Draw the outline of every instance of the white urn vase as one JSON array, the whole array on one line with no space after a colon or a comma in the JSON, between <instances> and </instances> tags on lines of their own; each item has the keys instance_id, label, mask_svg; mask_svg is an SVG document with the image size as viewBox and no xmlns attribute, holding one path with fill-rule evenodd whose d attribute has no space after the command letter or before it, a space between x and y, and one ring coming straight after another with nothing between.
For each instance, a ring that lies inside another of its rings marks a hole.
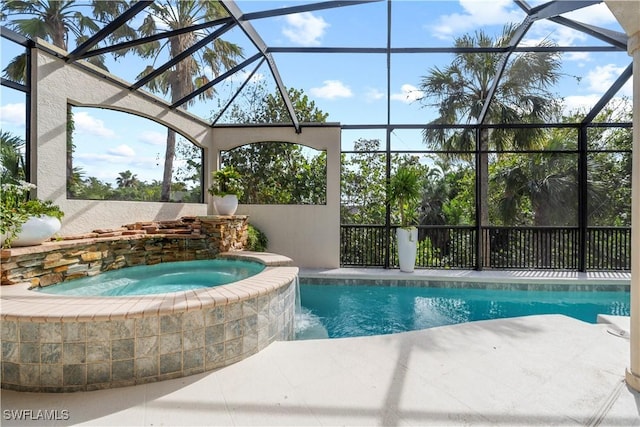
<instances>
[{"instance_id":1,"label":"white urn vase","mask_svg":"<svg viewBox=\"0 0 640 427\"><path fill-rule=\"evenodd\" d=\"M229 194L224 196L213 196L214 207L218 215L234 215L237 209L238 205L238 200L237 195L233 194Z\"/></svg>"},{"instance_id":2,"label":"white urn vase","mask_svg":"<svg viewBox=\"0 0 640 427\"><path fill-rule=\"evenodd\" d=\"M30 217L22 226L21 230L16 237L11 243L12 247L32 246L41 244L46 240L50 238L61 229L61 223L59 219L52 216L42 215ZM0 244L3 244L8 235L3 235Z\"/></svg>"},{"instance_id":3,"label":"white urn vase","mask_svg":"<svg viewBox=\"0 0 640 427\"><path fill-rule=\"evenodd\" d=\"M416 259L417 251L418 231L416 227L410 227L406 228L398 227L396 231L400 271L409 273L414 271Z\"/></svg>"}]
</instances>

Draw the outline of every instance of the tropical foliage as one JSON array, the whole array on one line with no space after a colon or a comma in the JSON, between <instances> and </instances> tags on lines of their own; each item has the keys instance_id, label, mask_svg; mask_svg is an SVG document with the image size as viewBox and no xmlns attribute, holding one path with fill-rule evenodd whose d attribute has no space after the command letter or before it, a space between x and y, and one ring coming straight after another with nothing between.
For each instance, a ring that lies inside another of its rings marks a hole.
<instances>
[{"instance_id":1,"label":"tropical foliage","mask_svg":"<svg viewBox=\"0 0 640 427\"><path fill-rule=\"evenodd\" d=\"M400 226L406 228L416 224L418 216L418 210L420 203L423 188L421 172L417 167L404 164L398 167L390 178L389 186L387 192L390 204L397 209L400 220Z\"/></svg>"},{"instance_id":2,"label":"tropical foliage","mask_svg":"<svg viewBox=\"0 0 640 427\"><path fill-rule=\"evenodd\" d=\"M248 224L248 228L247 243L245 249L250 251L263 252L268 249L268 238L265 233L255 226L251 224Z\"/></svg>"},{"instance_id":3,"label":"tropical foliage","mask_svg":"<svg viewBox=\"0 0 640 427\"><path fill-rule=\"evenodd\" d=\"M212 173L212 183L208 190L211 195L216 196L236 195L240 199L243 193L242 179L241 174L236 171L233 166L229 166L213 172Z\"/></svg>"},{"instance_id":4,"label":"tropical foliage","mask_svg":"<svg viewBox=\"0 0 640 427\"><path fill-rule=\"evenodd\" d=\"M26 168L24 156L25 142L22 138L0 129L0 182L5 183L14 183L26 180Z\"/></svg>"},{"instance_id":5,"label":"tropical foliage","mask_svg":"<svg viewBox=\"0 0 640 427\"><path fill-rule=\"evenodd\" d=\"M238 46L217 37L209 44L175 65L147 83L148 89L170 96L171 103L176 103L195 90L204 86L213 78L237 64L237 60L242 58L242 49ZM227 15L225 10L218 1L184 0L178 2L162 0L155 2L149 6L150 13L145 19L139 31L142 36L152 36L165 29L175 30L192 26L204 21L209 21L221 18ZM155 42L146 44L140 53L153 62L140 73L139 79L155 71L154 65L163 54L172 59L210 34L205 30L183 33L170 38L164 43ZM176 140L176 133L168 128L164 167L161 201L168 201L170 196L170 185L172 179ZM215 93L214 88L209 88L199 94L200 99L212 99ZM191 98L184 106L192 104L196 100Z\"/></svg>"},{"instance_id":6,"label":"tropical foliage","mask_svg":"<svg viewBox=\"0 0 640 427\"><path fill-rule=\"evenodd\" d=\"M41 1L12 0L2 3L2 20L8 20L9 27L26 36L42 38L65 50L81 44L106 24L126 10L131 3L123 0L105 1L91 1L92 17L85 15L86 3L73 0L45 0ZM146 87L150 90L168 95L173 104L235 65L242 56L241 47L217 38L193 54L189 56L147 83ZM134 28L126 24L119 27L105 40L110 43L154 35L169 30L175 30L195 25L205 20L210 21L226 16L226 11L218 1L192 0L175 1L161 0L149 5L147 15L140 27ZM155 64L173 58L207 36L209 29L181 34L167 39L164 43L156 41L113 53L116 58L129 52L133 52L152 62L140 72L139 79L155 71ZM168 128L160 201L170 201L176 147L176 133ZM26 53L15 58L4 70L5 77L17 81L25 81L26 63ZM74 173L70 155L67 167L68 187L72 189L77 183L73 182ZM92 63L106 69L103 56L97 55L87 59ZM214 90L210 88L199 95L202 100L214 97ZM190 99L183 107L190 105L195 101ZM73 37L74 44L70 45L70 36ZM74 150L71 142L68 150Z\"/></svg>"},{"instance_id":7,"label":"tropical foliage","mask_svg":"<svg viewBox=\"0 0 640 427\"><path fill-rule=\"evenodd\" d=\"M278 141L262 141L238 147L221 153L222 166L231 165L241 174L245 191L239 202L247 204L326 204L326 153L314 150L295 144ZM231 110L230 119L235 123L285 123L291 120L283 100L279 93L268 93L264 84L258 83L248 88L242 101ZM324 122L328 115L317 108L314 102L301 90L290 88L288 93L300 122Z\"/></svg>"},{"instance_id":8,"label":"tropical foliage","mask_svg":"<svg viewBox=\"0 0 640 427\"><path fill-rule=\"evenodd\" d=\"M91 1L91 8L94 16L87 16L84 12L85 3L72 0L9 0L3 2L1 10L1 18L8 21L7 25L12 29L30 38L41 38L66 51L71 47L80 45L107 23L110 17L117 16L129 7L127 1ZM3 71L6 78L21 82L26 81L26 53L14 58ZM125 24L116 29L106 40L111 43L124 40L130 40L136 37L136 30ZM106 69L103 56L97 55L89 58L88 61L101 68ZM70 40L74 41L70 47Z\"/></svg>"},{"instance_id":9,"label":"tropical foliage","mask_svg":"<svg viewBox=\"0 0 640 427\"><path fill-rule=\"evenodd\" d=\"M550 91L559 78L560 64L558 53L552 52L545 53L531 52L516 54L507 63L489 106L485 106L504 58L502 54L479 52L456 54L451 64L443 68L434 67L423 77L419 87L425 95L421 102L436 107L439 115L429 125L449 125L459 123L477 123L480 119L485 124L543 123L559 111L556 99ZM541 130L536 128L512 128L502 127L494 129L481 128L478 142L481 153L479 166L480 178L481 224L489 225L489 150L539 148ZM454 152L474 152L476 145L473 133L466 130L435 128L426 128L423 134L425 144L429 147ZM502 33L494 39L483 31L461 36L455 40L454 46L461 49L472 47L506 47L515 35L518 26L511 24L505 26ZM539 47L553 47L547 40L540 42ZM450 154L455 157L461 154Z\"/></svg>"}]
</instances>

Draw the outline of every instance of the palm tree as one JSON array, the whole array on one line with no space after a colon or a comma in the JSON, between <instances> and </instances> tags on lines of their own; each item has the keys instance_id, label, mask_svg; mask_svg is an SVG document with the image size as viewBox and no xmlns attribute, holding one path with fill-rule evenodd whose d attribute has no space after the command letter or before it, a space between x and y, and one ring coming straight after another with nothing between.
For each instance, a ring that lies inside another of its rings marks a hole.
<instances>
[{"instance_id":1,"label":"palm tree","mask_svg":"<svg viewBox=\"0 0 640 427\"><path fill-rule=\"evenodd\" d=\"M98 17L98 21L82 13L81 5L74 0L10 0L4 2L1 11L3 19L10 18L8 26L19 33L30 38L41 38L66 51L70 50L69 41L70 36L74 37L74 45L78 46L99 30L104 22L100 22L100 18L106 18L108 10L113 14L122 12L126 7L127 3L122 0L105 2L101 1L92 1L93 13ZM26 81L26 53L15 57L4 70L5 77L21 82ZM110 36L109 41L135 38L135 30L124 24ZM89 62L104 69L104 56L90 56Z\"/></svg>"},{"instance_id":2,"label":"palm tree","mask_svg":"<svg viewBox=\"0 0 640 427\"><path fill-rule=\"evenodd\" d=\"M464 122L471 124L477 123L498 72L502 55L484 52L457 53L451 64L441 69L437 67L430 69L428 75L422 77L419 87L425 95L421 102L438 108L439 116L428 124L437 125L449 125ZM515 55L507 64L497 87L483 124L541 123L557 112L557 102L549 89L556 83L559 77L560 63L558 53L542 53L528 52ZM482 127L479 136L480 162L477 166L480 194L481 226L489 225L488 185L489 143L497 150L530 148L536 145L540 135L540 129L516 129L502 128L490 130ZM426 145L436 149L475 152L477 142L469 130L432 129L423 131L423 139ZM501 34L494 39L482 31L456 38L455 48L492 47L507 47L518 29L514 24L505 25ZM551 47L552 43L546 40L539 43L539 47ZM488 249L485 245L485 261L488 254Z\"/></svg>"},{"instance_id":3,"label":"palm tree","mask_svg":"<svg viewBox=\"0 0 640 427\"><path fill-rule=\"evenodd\" d=\"M25 36L31 38L39 37L66 51L70 50L69 37L73 35L75 47L86 41L88 37L98 31L106 18L122 13L127 7L127 2L123 0L103 1L96 0L92 2L93 12L97 19L95 20L83 14L79 4L74 0L10 0L4 2L0 13L3 19L11 18L8 24L12 29ZM72 110L69 106L67 117L67 197L73 197L74 185L73 151L74 147L72 137L74 127ZM27 82L26 76L27 52L15 57L3 71L5 77L11 80L19 82ZM127 40L135 38L136 32L129 25L122 25L107 38L112 42L120 40ZM89 57L88 61L97 66L106 70L103 55Z\"/></svg>"},{"instance_id":4,"label":"palm tree","mask_svg":"<svg viewBox=\"0 0 640 427\"><path fill-rule=\"evenodd\" d=\"M543 226L568 226L575 225L577 218L577 169L574 155L557 152L569 149L564 140L552 138L546 147L551 153L541 153L522 155L506 155L497 167L492 182L501 189L500 194L496 201L496 207L502 220L507 224ZM595 192L592 196L598 196Z\"/></svg>"},{"instance_id":5,"label":"palm tree","mask_svg":"<svg viewBox=\"0 0 640 427\"><path fill-rule=\"evenodd\" d=\"M550 153L539 153L523 155L505 155L491 181L502 189L496 204L500 217L509 224L532 224L537 227L548 226L565 226L574 225L577 219L577 170L574 155L554 151ZM531 256L536 257L540 266L552 267L554 235L549 230L541 229L532 236L536 242L515 240L509 244L523 246L520 251L532 251ZM566 140L552 137L547 148L551 150L567 150Z\"/></svg>"},{"instance_id":6,"label":"palm tree","mask_svg":"<svg viewBox=\"0 0 640 427\"><path fill-rule=\"evenodd\" d=\"M17 181L26 179L26 170L23 152L25 145L25 141L21 138L6 131L0 131L0 182L5 183L14 183Z\"/></svg>"},{"instance_id":7,"label":"palm tree","mask_svg":"<svg viewBox=\"0 0 640 427\"><path fill-rule=\"evenodd\" d=\"M215 77L223 71L237 65L237 59L242 58L242 49L238 46L218 38L198 52L197 56L193 55L186 58L148 83L147 87L152 91L170 95L172 104L210 81L204 68L208 68ZM175 30L195 25L204 21L210 21L224 17L228 14L219 2L203 0L185 0L177 2L162 0L149 5L149 14L139 29L142 36L149 36L160 32L159 25L170 30ZM203 31L194 31L172 37L162 44L156 42L148 44L143 54L144 57L153 59L153 64L161 57L167 54L170 60L196 43L208 34ZM169 201L176 141L176 132L168 128L161 197L162 201ZM216 92L211 88L199 95L201 99L211 99ZM155 70L154 65L148 65L139 77L144 77Z\"/></svg>"},{"instance_id":8,"label":"palm tree","mask_svg":"<svg viewBox=\"0 0 640 427\"><path fill-rule=\"evenodd\" d=\"M119 188L129 188L136 187L140 182L137 177L138 176L134 174L129 170L123 171L125 172L120 172L118 177L116 178L116 182Z\"/></svg>"}]
</instances>

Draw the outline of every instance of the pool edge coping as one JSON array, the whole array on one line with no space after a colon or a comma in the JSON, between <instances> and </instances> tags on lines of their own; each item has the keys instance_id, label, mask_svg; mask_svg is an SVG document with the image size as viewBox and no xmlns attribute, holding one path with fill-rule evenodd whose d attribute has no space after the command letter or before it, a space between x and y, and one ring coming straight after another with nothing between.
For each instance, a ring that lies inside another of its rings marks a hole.
<instances>
[{"instance_id":1,"label":"pool edge coping","mask_svg":"<svg viewBox=\"0 0 640 427\"><path fill-rule=\"evenodd\" d=\"M631 278L631 272L588 272L584 273L573 271L509 270L437 270L417 269L411 273L404 273L397 269L353 268L317 269L301 268L299 272L300 279L317 279L363 281L365 280L414 282L423 281L452 281L474 283L488 283L505 284L509 283L522 284L538 284L553 283L561 285L579 285L588 284L605 286L610 285L621 286L630 286Z\"/></svg>"}]
</instances>

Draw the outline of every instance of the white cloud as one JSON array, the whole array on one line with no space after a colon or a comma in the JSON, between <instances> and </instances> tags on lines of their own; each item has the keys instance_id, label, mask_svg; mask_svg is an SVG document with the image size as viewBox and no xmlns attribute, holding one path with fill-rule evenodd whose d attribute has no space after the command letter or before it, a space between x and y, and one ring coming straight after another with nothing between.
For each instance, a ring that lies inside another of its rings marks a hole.
<instances>
[{"instance_id":1,"label":"white cloud","mask_svg":"<svg viewBox=\"0 0 640 427\"><path fill-rule=\"evenodd\" d=\"M86 175L94 176L104 182L108 182L114 185L119 173L126 170L131 170L140 180L149 182L162 179L162 168L158 167L156 159L139 155L134 157L129 157L118 154L88 153L74 155L74 165L82 168L87 171L92 171Z\"/></svg>"},{"instance_id":2,"label":"white cloud","mask_svg":"<svg viewBox=\"0 0 640 427\"><path fill-rule=\"evenodd\" d=\"M573 11L562 15L565 17L574 20L593 25L602 25L616 23L617 21L613 14L604 2Z\"/></svg>"},{"instance_id":3,"label":"white cloud","mask_svg":"<svg viewBox=\"0 0 640 427\"><path fill-rule=\"evenodd\" d=\"M400 101L404 103L409 104L423 97L424 96L423 92L416 87L410 84L402 84L400 93L395 93L391 95L391 99L394 100Z\"/></svg>"},{"instance_id":4,"label":"white cloud","mask_svg":"<svg viewBox=\"0 0 640 427\"><path fill-rule=\"evenodd\" d=\"M345 98L349 98L353 96L351 89L338 80L325 80L322 87L310 88L310 94L316 97L321 98L328 99Z\"/></svg>"},{"instance_id":5,"label":"white cloud","mask_svg":"<svg viewBox=\"0 0 640 427\"><path fill-rule=\"evenodd\" d=\"M116 147L108 149L107 153L111 155L123 157L133 157L136 155L135 150L129 146L124 144L123 144Z\"/></svg>"},{"instance_id":6,"label":"white cloud","mask_svg":"<svg viewBox=\"0 0 640 427\"><path fill-rule=\"evenodd\" d=\"M567 61L574 61L579 62L578 66L580 67L584 67L585 66L584 62L588 62L592 60L592 56L591 56L590 52L568 52L563 54L563 59Z\"/></svg>"},{"instance_id":7,"label":"white cloud","mask_svg":"<svg viewBox=\"0 0 640 427\"><path fill-rule=\"evenodd\" d=\"M365 99L369 102L377 101L378 100L383 99L385 98L385 94L377 89L375 88L368 88L366 91L365 95Z\"/></svg>"},{"instance_id":8,"label":"white cloud","mask_svg":"<svg viewBox=\"0 0 640 427\"><path fill-rule=\"evenodd\" d=\"M102 120L94 118L85 111L75 112L74 117L75 131L81 134L86 134L109 138L115 137L116 135L114 131L105 127L104 123Z\"/></svg>"},{"instance_id":9,"label":"white cloud","mask_svg":"<svg viewBox=\"0 0 640 427\"><path fill-rule=\"evenodd\" d=\"M295 14L287 15L285 19L287 24L282 30L282 33L292 42L299 45L304 45L315 46L320 45L320 40L324 34L326 28L330 25L321 17L317 17L309 12L305 12Z\"/></svg>"},{"instance_id":10,"label":"white cloud","mask_svg":"<svg viewBox=\"0 0 640 427\"><path fill-rule=\"evenodd\" d=\"M15 104L7 104L0 107L0 123L13 125L20 126L24 126L26 122L25 103L17 103Z\"/></svg>"},{"instance_id":11,"label":"white cloud","mask_svg":"<svg viewBox=\"0 0 640 427\"><path fill-rule=\"evenodd\" d=\"M98 165L102 168L104 163L117 164L121 164L126 165L131 163L127 159L120 155L109 154L93 153L79 153L74 155L74 160L78 160L90 165ZM90 173L94 177L96 172L92 170Z\"/></svg>"},{"instance_id":12,"label":"white cloud","mask_svg":"<svg viewBox=\"0 0 640 427\"><path fill-rule=\"evenodd\" d=\"M564 114L582 113L586 113L590 111L595 104L601 99L601 95L593 94L591 95L577 96L568 96L564 98Z\"/></svg>"},{"instance_id":13,"label":"white cloud","mask_svg":"<svg viewBox=\"0 0 640 427\"><path fill-rule=\"evenodd\" d=\"M608 90L614 82L624 70L626 67L620 67L614 64L608 64L601 66L596 66L593 70L589 72L585 78L587 83L589 84L589 90L601 94ZM632 96L631 84L629 82L621 89L620 94L625 95Z\"/></svg>"},{"instance_id":14,"label":"white cloud","mask_svg":"<svg viewBox=\"0 0 640 427\"><path fill-rule=\"evenodd\" d=\"M480 1L476 0L460 0L460 4L464 11L463 13L456 13L440 16L437 24L432 26L428 26L427 29L433 32L435 37L442 39L450 39L455 36L473 29L491 25L503 25L509 22L520 22L524 18L524 14L519 8L515 7L511 0Z\"/></svg>"},{"instance_id":15,"label":"white cloud","mask_svg":"<svg viewBox=\"0 0 640 427\"><path fill-rule=\"evenodd\" d=\"M625 67L620 67L614 64L608 64L595 67L587 73L583 80L587 87L583 90L589 94L581 95L573 95L564 97L564 110L566 114L571 113L580 112L585 113L591 110L596 103L601 99L603 94L608 90L619 76L624 71ZM631 98L633 92L631 79L617 92L616 97L627 97Z\"/></svg>"},{"instance_id":16,"label":"white cloud","mask_svg":"<svg viewBox=\"0 0 640 427\"><path fill-rule=\"evenodd\" d=\"M155 131L142 131L138 136L138 141L149 145L158 146L165 145L167 137L166 133L163 133Z\"/></svg>"},{"instance_id":17,"label":"white cloud","mask_svg":"<svg viewBox=\"0 0 640 427\"><path fill-rule=\"evenodd\" d=\"M74 158L88 165L96 165L100 167L98 169L105 167L105 164L113 164L118 165L119 170L124 170L132 166L149 167L156 166L156 160L150 157L136 156L133 149L125 145L121 145L111 149L109 149L107 153L79 153L74 155ZM91 173L94 177L97 171Z\"/></svg>"}]
</instances>

